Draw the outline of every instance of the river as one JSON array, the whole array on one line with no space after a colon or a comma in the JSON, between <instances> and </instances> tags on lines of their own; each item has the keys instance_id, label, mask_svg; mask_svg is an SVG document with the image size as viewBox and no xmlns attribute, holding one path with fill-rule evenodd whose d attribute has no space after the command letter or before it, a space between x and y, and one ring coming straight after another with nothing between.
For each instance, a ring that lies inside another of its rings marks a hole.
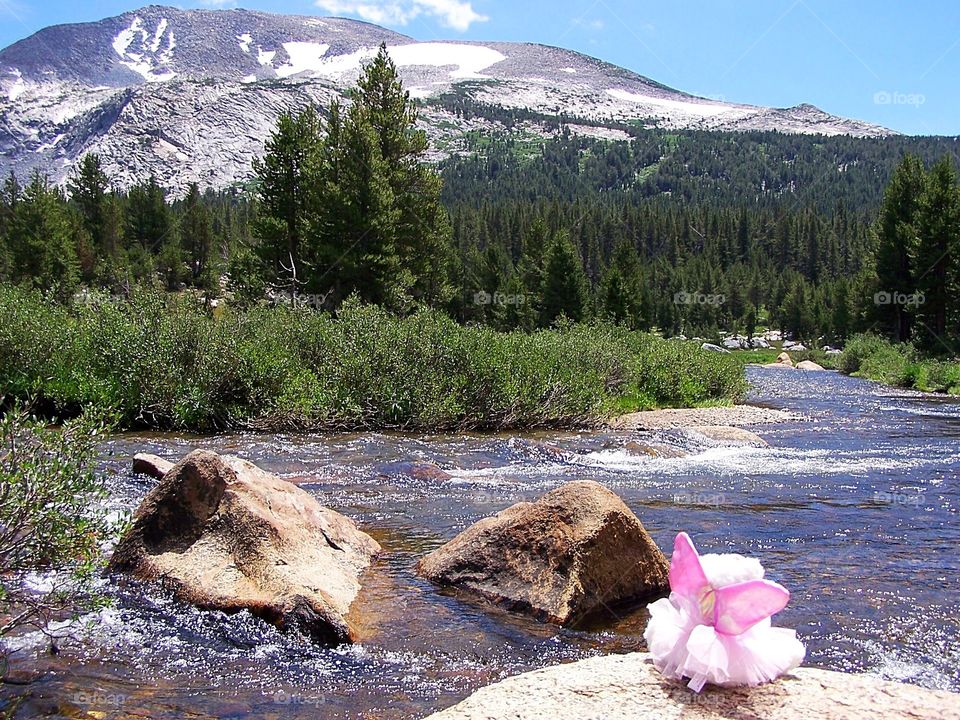
<instances>
[{"instance_id":1,"label":"river","mask_svg":"<svg viewBox=\"0 0 960 720\"><path fill-rule=\"evenodd\" d=\"M689 531L700 550L758 555L772 578L792 590L791 604L775 618L775 624L796 628L807 647L807 666L866 673L929 687L960 691L960 400L900 391L834 373L810 373L750 367L751 402L791 410L807 420L752 428L771 443L769 448L718 447L673 430L647 434L693 453L683 458L656 458L630 454L623 447L637 433L544 433L528 435L422 435L383 434L186 436L147 434L114 436L105 446L103 464L117 509L133 509L154 481L130 474L130 455L144 450L175 459L196 446L237 454L304 486L325 504L355 519L385 547L354 607L363 640L355 646L328 649L299 642L244 614L230 616L183 607L153 587L106 578L101 585L114 606L87 616L51 657L45 637L33 632L11 639L11 668L43 671L17 717L38 715L110 718L421 718L504 676L593 654L643 649L644 608L573 630L548 626L436 590L412 571L416 560L476 520L574 478L596 479L622 496L667 553L678 530ZM417 463L435 463L454 477L443 481L416 471ZM6 700L27 688L8 686L2 692Z\"/></svg>"}]
</instances>

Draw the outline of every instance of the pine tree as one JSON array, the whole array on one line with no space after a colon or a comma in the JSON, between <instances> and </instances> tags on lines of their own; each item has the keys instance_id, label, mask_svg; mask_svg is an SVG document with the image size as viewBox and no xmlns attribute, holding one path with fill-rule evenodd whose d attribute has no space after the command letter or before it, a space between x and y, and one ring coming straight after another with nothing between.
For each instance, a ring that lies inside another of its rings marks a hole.
<instances>
[{"instance_id":1,"label":"pine tree","mask_svg":"<svg viewBox=\"0 0 960 720\"><path fill-rule=\"evenodd\" d=\"M79 210L86 231L92 243L95 263L116 257L119 248L116 244L116 235L108 225L108 194L110 187L109 179L103 170L100 157L92 152L83 157L76 172L68 181L67 186L71 200Z\"/></svg>"},{"instance_id":2,"label":"pine tree","mask_svg":"<svg viewBox=\"0 0 960 720\"><path fill-rule=\"evenodd\" d=\"M452 295L448 280L451 251L449 219L440 201L442 181L438 173L425 163L428 144L425 132L415 127L418 116L417 107L403 87L395 65L389 56L386 45L382 44L376 57L364 70L352 95L353 105L363 108L364 112L349 115L349 123L365 122L370 125L379 146L379 158L382 162L393 199L395 214L390 232L399 263L411 282L407 291L416 299L433 304L444 302Z\"/></svg>"},{"instance_id":3,"label":"pine tree","mask_svg":"<svg viewBox=\"0 0 960 720\"><path fill-rule=\"evenodd\" d=\"M876 315L892 332L894 339L904 343L911 338L911 318L909 310L902 302L883 302L907 296L915 291L912 267L916 244L916 222L921 196L924 190L925 171L919 158L907 155L896 169L886 191L875 229L878 245L876 253L877 293Z\"/></svg>"},{"instance_id":4,"label":"pine tree","mask_svg":"<svg viewBox=\"0 0 960 720\"><path fill-rule=\"evenodd\" d=\"M923 331L917 333L920 345L933 352L941 353L952 348L949 335L957 335L957 325L948 322L956 317L960 287L957 282L957 265L960 261L960 190L957 183L957 175L949 155L944 157L930 171L924 192L920 200L916 220L917 245L913 270L917 292L923 296L918 299L916 317Z\"/></svg>"},{"instance_id":5,"label":"pine tree","mask_svg":"<svg viewBox=\"0 0 960 720\"><path fill-rule=\"evenodd\" d=\"M587 313L587 282L582 262L569 238L561 234L556 237L547 254L542 295L541 324L545 326L551 325L562 316L575 321L583 320Z\"/></svg>"},{"instance_id":6,"label":"pine tree","mask_svg":"<svg viewBox=\"0 0 960 720\"><path fill-rule=\"evenodd\" d=\"M44 290L54 291L62 299L68 298L75 290L79 281L79 267L76 253L75 238L76 228L72 226L65 198L59 189L51 185L46 177L36 172L16 203L10 223L10 256L13 282L26 282Z\"/></svg>"},{"instance_id":7,"label":"pine tree","mask_svg":"<svg viewBox=\"0 0 960 720\"><path fill-rule=\"evenodd\" d=\"M216 290L217 275L214 266L213 248L214 242L212 224L210 213L200 194L198 185L194 182L189 185L183 216L180 226L180 245L185 254L194 285L208 291Z\"/></svg>"},{"instance_id":8,"label":"pine tree","mask_svg":"<svg viewBox=\"0 0 960 720\"><path fill-rule=\"evenodd\" d=\"M321 266L330 269L323 273L334 289L337 304L353 293L365 301L397 307L413 283L412 275L403 265L397 249L397 224L400 213L390 180L390 169L382 154L377 132L366 116L366 109L355 102L348 111L341 126L332 125L323 153L321 192L322 223L316 248Z\"/></svg>"},{"instance_id":9,"label":"pine tree","mask_svg":"<svg viewBox=\"0 0 960 720\"><path fill-rule=\"evenodd\" d=\"M257 181L258 216L254 230L260 241L259 250L272 282L287 286L295 293L309 271L304 265L304 244L313 213L316 193L315 183L322 143L321 122L316 110L310 105L297 114L283 113L278 119L276 128L266 143L264 157L254 159L253 168Z\"/></svg>"},{"instance_id":10,"label":"pine tree","mask_svg":"<svg viewBox=\"0 0 960 720\"><path fill-rule=\"evenodd\" d=\"M12 171L0 189L0 280L11 280L13 271L12 244L12 230L14 215L23 190Z\"/></svg>"}]
</instances>

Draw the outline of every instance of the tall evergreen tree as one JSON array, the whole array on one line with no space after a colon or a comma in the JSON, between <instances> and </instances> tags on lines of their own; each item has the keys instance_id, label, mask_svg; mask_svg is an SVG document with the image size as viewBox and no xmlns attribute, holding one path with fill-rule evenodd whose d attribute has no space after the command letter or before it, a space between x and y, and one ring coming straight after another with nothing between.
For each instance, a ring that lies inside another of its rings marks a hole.
<instances>
[{"instance_id":1,"label":"tall evergreen tree","mask_svg":"<svg viewBox=\"0 0 960 720\"><path fill-rule=\"evenodd\" d=\"M886 191L875 229L878 244L876 253L877 295L879 302L875 311L878 317L891 331L895 339L905 343L911 336L911 320L910 309L900 302L885 302L914 293L913 258L916 248L917 214L924 189L925 173L922 162L916 157L907 155L896 169Z\"/></svg>"},{"instance_id":2,"label":"tall evergreen tree","mask_svg":"<svg viewBox=\"0 0 960 720\"><path fill-rule=\"evenodd\" d=\"M448 278L451 252L448 215L440 200L442 181L438 173L425 162L428 143L425 132L416 127L418 116L417 106L403 87L396 68L384 43L371 63L366 66L352 95L353 104L364 109L364 113L350 114L351 122L366 122L372 127L379 146L379 156L384 164L388 184L394 200L395 213L391 234L401 267L409 277L409 291L414 297L429 303L443 302L451 296Z\"/></svg>"},{"instance_id":3,"label":"tall evergreen tree","mask_svg":"<svg viewBox=\"0 0 960 720\"><path fill-rule=\"evenodd\" d=\"M541 323L546 326L550 325L562 316L575 321L583 320L587 313L587 281L582 262L574 246L567 236L560 234L554 240L547 254L542 295Z\"/></svg>"},{"instance_id":4,"label":"tall evergreen tree","mask_svg":"<svg viewBox=\"0 0 960 720\"><path fill-rule=\"evenodd\" d=\"M217 275L214 266L214 241L212 223L209 210L203 201L197 183L190 184L185 202L184 213L180 225L180 244L185 252L193 282L196 286L208 291L215 290Z\"/></svg>"},{"instance_id":5,"label":"tall evergreen tree","mask_svg":"<svg viewBox=\"0 0 960 720\"><path fill-rule=\"evenodd\" d=\"M12 231L14 215L22 193L22 189L15 175L11 172L0 189L0 280L9 280L12 276Z\"/></svg>"},{"instance_id":6,"label":"tall evergreen tree","mask_svg":"<svg viewBox=\"0 0 960 720\"><path fill-rule=\"evenodd\" d=\"M16 282L26 282L45 290L53 290L62 298L68 297L77 287L79 280L79 267L76 253L75 238L76 227L72 226L65 198L60 190L50 184L48 179L37 171L23 191L22 195L16 203L10 225L10 251L12 271L12 279Z\"/></svg>"},{"instance_id":7,"label":"tall evergreen tree","mask_svg":"<svg viewBox=\"0 0 960 720\"><path fill-rule=\"evenodd\" d=\"M284 113L279 117L276 128L266 143L264 156L254 160L253 167L257 182L258 215L255 232L260 241L258 248L272 282L290 286L294 293L309 271L304 265L304 243L309 233L309 226L314 210L316 191L315 184L322 142L320 118L313 106L308 106L296 114Z\"/></svg>"},{"instance_id":8,"label":"tall evergreen tree","mask_svg":"<svg viewBox=\"0 0 960 720\"><path fill-rule=\"evenodd\" d=\"M364 68L346 113L334 103L315 167L316 209L312 213L311 249L318 271L313 281L334 290L335 303L354 293L366 300L403 310L411 301L439 305L452 298L450 228L447 212L440 202L441 180L437 172L424 162L428 146L424 132L416 128L417 108L403 87L395 66L383 44L374 60Z\"/></svg>"},{"instance_id":9,"label":"tall evergreen tree","mask_svg":"<svg viewBox=\"0 0 960 720\"><path fill-rule=\"evenodd\" d=\"M67 186L71 200L77 207L83 220L83 224L91 240L95 255L99 259L114 258L119 248L114 244L117 239L115 233L108 231L108 194L110 187L109 179L103 169L100 158L97 154L89 153L83 157L76 172L68 181Z\"/></svg>"},{"instance_id":10,"label":"tall evergreen tree","mask_svg":"<svg viewBox=\"0 0 960 720\"><path fill-rule=\"evenodd\" d=\"M956 171L949 156L945 156L930 171L919 205L916 222L917 243L914 270L916 289L923 297L917 308L917 319L922 328L918 328L918 342L930 351L941 353L952 348L949 337L960 335L957 326L950 321L955 319L960 307L958 300L957 265L960 261L960 188L958 188Z\"/></svg>"}]
</instances>

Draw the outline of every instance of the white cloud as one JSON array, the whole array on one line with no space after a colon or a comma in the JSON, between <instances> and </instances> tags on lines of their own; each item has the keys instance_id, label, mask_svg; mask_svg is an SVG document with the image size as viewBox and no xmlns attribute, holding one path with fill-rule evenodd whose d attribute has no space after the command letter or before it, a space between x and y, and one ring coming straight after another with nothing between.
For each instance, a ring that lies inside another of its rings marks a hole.
<instances>
[{"instance_id":1,"label":"white cloud","mask_svg":"<svg viewBox=\"0 0 960 720\"><path fill-rule=\"evenodd\" d=\"M605 27L605 22L601 19L594 19L590 20L580 17L571 21L573 25L593 31L602 31Z\"/></svg>"},{"instance_id":2,"label":"white cloud","mask_svg":"<svg viewBox=\"0 0 960 720\"><path fill-rule=\"evenodd\" d=\"M316 6L334 15L355 15L372 23L402 26L421 16L434 17L443 25L461 32L465 31L475 22L488 21L488 17L476 12L469 1L457 0L315 0Z\"/></svg>"}]
</instances>

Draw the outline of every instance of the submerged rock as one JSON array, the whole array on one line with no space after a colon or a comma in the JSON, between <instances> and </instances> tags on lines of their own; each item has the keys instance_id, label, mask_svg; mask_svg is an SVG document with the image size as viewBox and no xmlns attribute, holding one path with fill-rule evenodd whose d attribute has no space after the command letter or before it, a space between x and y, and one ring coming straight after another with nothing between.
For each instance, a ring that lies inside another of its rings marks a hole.
<instances>
[{"instance_id":1,"label":"submerged rock","mask_svg":"<svg viewBox=\"0 0 960 720\"><path fill-rule=\"evenodd\" d=\"M689 432L701 435L711 440L728 445L745 445L757 447L767 447L768 443L762 438L756 434L743 428L728 426L698 426L689 430Z\"/></svg>"},{"instance_id":2,"label":"submerged rock","mask_svg":"<svg viewBox=\"0 0 960 720\"><path fill-rule=\"evenodd\" d=\"M687 450L662 443L651 443L632 440L625 444L624 449L628 454L641 456L646 455L651 457L664 458L674 458L685 457L690 454Z\"/></svg>"},{"instance_id":3,"label":"submerged rock","mask_svg":"<svg viewBox=\"0 0 960 720\"><path fill-rule=\"evenodd\" d=\"M648 599L668 592L668 563L639 520L614 492L593 481L574 481L557 488L533 502L522 502L480 521L420 561L419 573L441 586L452 586L489 599L511 610L528 613L543 621L569 626L591 613L611 606Z\"/></svg>"},{"instance_id":4,"label":"submerged rock","mask_svg":"<svg viewBox=\"0 0 960 720\"><path fill-rule=\"evenodd\" d=\"M345 617L360 588L358 577L381 547L349 519L320 505L312 495L242 459L197 449L178 462L144 499L134 515L132 527L118 545L110 562L110 570L125 572L146 580L161 580L180 599L203 608L231 612L245 609L283 629L296 628L320 642L336 643L349 641L354 637Z\"/></svg>"},{"instance_id":5,"label":"submerged rock","mask_svg":"<svg viewBox=\"0 0 960 720\"><path fill-rule=\"evenodd\" d=\"M481 689L457 705L430 716L425 720L489 720L494 717L521 720L600 718L607 720L663 720L729 718L762 718L766 720L842 720L919 718L960 719L958 696L948 692L928 690L910 685L883 681L869 676L803 668L774 682L754 688L717 688L709 685L698 695L679 682L665 679L655 668L647 652L596 657L517 675Z\"/></svg>"}]
</instances>

